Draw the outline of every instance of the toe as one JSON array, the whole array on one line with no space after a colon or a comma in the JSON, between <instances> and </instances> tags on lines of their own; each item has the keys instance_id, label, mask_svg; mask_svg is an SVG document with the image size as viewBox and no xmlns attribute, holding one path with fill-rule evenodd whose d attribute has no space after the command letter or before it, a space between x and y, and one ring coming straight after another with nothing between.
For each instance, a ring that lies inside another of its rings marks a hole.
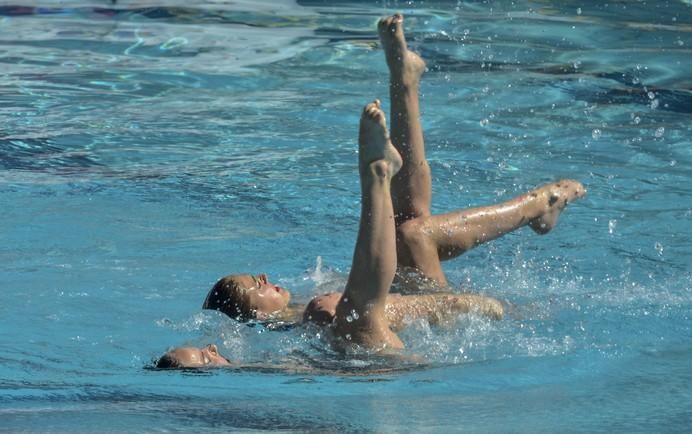
<instances>
[{"instance_id":1,"label":"toe","mask_svg":"<svg viewBox=\"0 0 692 434\"><path fill-rule=\"evenodd\" d=\"M391 16L385 17L381 19L378 23L378 28L382 31L388 31L392 33L396 32L397 28L403 21L403 16L398 13Z\"/></svg>"}]
</instances>

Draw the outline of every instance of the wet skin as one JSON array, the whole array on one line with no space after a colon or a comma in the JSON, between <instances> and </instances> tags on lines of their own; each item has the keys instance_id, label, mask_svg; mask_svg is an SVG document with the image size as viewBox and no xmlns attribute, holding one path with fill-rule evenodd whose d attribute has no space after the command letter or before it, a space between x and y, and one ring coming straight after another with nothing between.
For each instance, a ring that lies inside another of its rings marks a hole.
<instances>
[{"instance_id":1,"label":"wet skin","mask_svg":"<svg viewBox=\"0 0 692 434\"><path fill-rule=\"evenodd\" d=\"M290 292L283 288L270 282L266 274L256 274L258 275L244 274L229 276L240 290L241 301L248 310L253 312L256 319L266 319L275 315L280 312L284 311L290 302Z\"/></svg>"},{"instance_id":2,"label":"wet skin","mask_svg":"<svg viewBox=\"0 0 692 434\"><path fill-rule=\"evenodd\" d=\"M216 345L209 345L203 348L191 347L179 347L169 351L167 354L179 367L186 368L196 368L219 367L232 365L224 357L219 354L218 349Z\"/></svg>"}]
</instances>

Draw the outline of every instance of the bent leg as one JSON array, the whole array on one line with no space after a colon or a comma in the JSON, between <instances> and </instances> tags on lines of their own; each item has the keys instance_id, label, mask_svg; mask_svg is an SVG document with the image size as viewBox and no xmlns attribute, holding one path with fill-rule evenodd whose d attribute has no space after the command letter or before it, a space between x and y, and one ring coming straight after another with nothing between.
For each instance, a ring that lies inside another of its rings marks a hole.
<instances>
[{"instance_id":1,"label":"bent leg","mask_svg":"<svg viewBox=\"0 0 692 434\"><path fill-rule=\"evenodd\" d=\"M403 16L396 14L379 21L378 30L390 72L391 126L391 141L403 159L402 168L392 180L392 200L398 225L409 219L430 215L431 197L431 175L429 166L425 156L424 140L420 117L419 98L418 94L420 78L425 70L425 63L418 55L408 50L403 29Z\"/></svg>"},{"instance_id":2,"label":"bent leg","mask_svg":"<svg viewBox=\"0 0 692 434\"><path fill-rule=\"evenodd\" d=\"M377 100L365 107L361 119L359 138L359 166L361 182L361 213L359 230L355 247L353 261L345 290L336 308L335 330L338 335L353 342L373 349L392 348L402 348L403 344L395 333L391 331L384 312L387 295L390 289L396 269L396 234L390 188L391 179L401 167L401 158L389 139L385 123L385 117L380 108L380 104Z\"/></svg>"},{"instance_id":3,"label":"bent leg","mask_svg":"<svg viewBox=\"0 0 692 434\"><path fill-rule=\"evenodd\" d=\"M410 220L401 225L399 229L400 248L399 265L413 268L425 276L445 286L446 280L440 266L440 260L446 260L460 255L478 245L497 238L528 224L536 233L545 234L554 227L561 212L567 204L585 195L585 189L581 183L571 180L563 180L558 182L546 185L504 203L484 207L462 210Z\"/></svg>"}]
</instances>

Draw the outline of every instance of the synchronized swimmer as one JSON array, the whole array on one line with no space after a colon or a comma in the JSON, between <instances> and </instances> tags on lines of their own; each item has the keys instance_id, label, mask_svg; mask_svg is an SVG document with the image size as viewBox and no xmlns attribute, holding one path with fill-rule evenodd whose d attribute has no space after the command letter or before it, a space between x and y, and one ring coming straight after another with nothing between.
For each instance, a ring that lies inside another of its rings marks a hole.
<instances>
[{"instance_id":1,"label":"synchronized swimmer","mask_svg":"<svg viewBox=\"0 0 692 434\"><path fill-rule=\"evenodd\" d=\"M355 345L370 351L393 351L405 347L396 332L414 319L427 319L431 324L467 312L475 312L498 320L503 316L503 305L493 298L471 294L450 293L441 262L458 256L479 245L527 225L539 234L547 234L556 224L559 216L566 205L586 194L583 185L573 180L563 180L543 186L503 203L477 208L459 210L437 215L431 214L432 182L430 168L426 158L420 115L418 91L420 80L426 68L425 62L415 53L407 48L403 27L403 15L396 14L379 20L378 31L390 74L391 136L378 99L365 106L360 121L358 162L361 187L361 216L352 265L344 291L316 296L305 306L290 305L290 291L271 283L266 275L237 274L224 277L215 284L206 297L203 307L220 311L237 320L308 322L331 328L336 346ZM157 363L158 368L188 368L230 366L230 362L221 355L215 345L204 347L177 347L164 354ZM429 281L446 291L411 295L389 293L396 276L415 275L420 278L406 279L403 285L420 285L421 292Z\"/></svg>"}]
</instances>

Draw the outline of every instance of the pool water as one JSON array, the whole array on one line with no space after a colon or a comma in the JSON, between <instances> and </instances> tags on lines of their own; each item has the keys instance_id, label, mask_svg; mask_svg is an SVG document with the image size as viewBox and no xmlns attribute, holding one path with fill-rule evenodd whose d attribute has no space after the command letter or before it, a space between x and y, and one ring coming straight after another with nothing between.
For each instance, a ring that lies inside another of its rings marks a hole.
<instances>
[{"instance_id":1,"label":"pool water","mask_svg":"<svg viewBox=\"0 0 692 434\"><path fill-rule=\"evenodd\" d=\"M0 2L0 432L312 431L317 432L543 432L572 431L683 432L692 424L692 108L692 6L689 1L588 2L584 1L249 1L65 1ZM378 16L403 11L411 47L421 53L429 67L420 90L427 147L434 180L434 213L498 202L554 179L572 177L586 184L588 197L566 209L556 230L542 238L523 228L444 265L455 291L473 290L508 302L511 314L498 323L469 314L445 329L416 322L403 333L408 363L332 354L316 330L298 328L280 332L242 325L200 307L207 290L221 276L236 272L264 272L304 302L317 293L341 289L348 273L359 215L356 138L360 108L378 96L388 109L387 70L374 32ZM200 345L217 343L222 353L237 363L278 367L182 372L149 370L152 360L174 345ZM288 364L314 368L314 372L280 369Z\"/></svg>"}]
</instances>

